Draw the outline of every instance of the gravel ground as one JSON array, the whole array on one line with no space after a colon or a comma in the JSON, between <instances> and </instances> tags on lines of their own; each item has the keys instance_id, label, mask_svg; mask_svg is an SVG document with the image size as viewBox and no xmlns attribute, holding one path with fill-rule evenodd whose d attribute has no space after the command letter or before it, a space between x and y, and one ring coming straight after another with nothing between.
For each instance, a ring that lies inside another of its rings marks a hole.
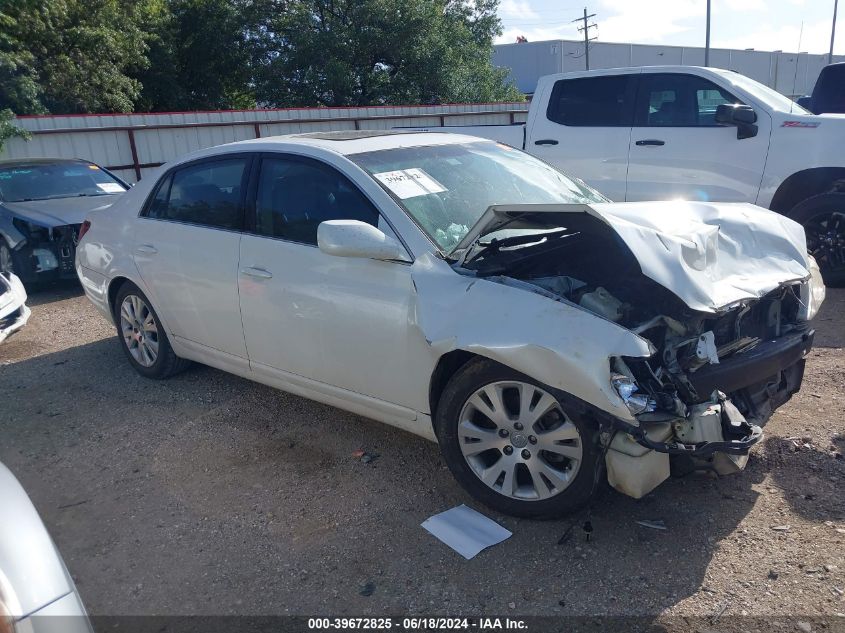
<instances>
[{"instance_id":1,"label":"gravel ground","mask_svg":"<svg viewBox=\"0 0 845 633\"><path fill-rule=\"evenodd\" d=\"M556 544L572 521L536 522L495 515L476 504L454 483L435 445L384 425L198 365L165 383L143 380L127 364L109 327L74 286L61 286L32 295L33 316L27 327L0 347L0 458L24 484L58 545L91 613L101 615L154 614L290 614L639 615L646 616L783 615L832 618L845 612L845 373L845 290L831 290L817 322L817 346L809 358L803 390L772 419L744 474L720 479L699 475L669 480L640 502L609 491L594 505L594 537L587 543L579 525L565 545ZM510 539L466 562L419 527L425 518L463 502L484 512L514 532ZM379 459L366 464L352 455L358 448L381 454ZM663 520L665 532L640 527L636 520ZM373 594L361 595L365 584L372 583Z\"/></svg>"}]
</instances>

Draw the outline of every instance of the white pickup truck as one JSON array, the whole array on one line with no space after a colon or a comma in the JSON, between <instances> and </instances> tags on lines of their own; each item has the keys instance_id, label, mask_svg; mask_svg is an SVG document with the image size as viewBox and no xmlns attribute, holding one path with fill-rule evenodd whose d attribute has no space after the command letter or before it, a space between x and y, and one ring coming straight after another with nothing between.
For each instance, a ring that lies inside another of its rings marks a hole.
<instances>
[{"instance_id":1,"label":"white pickup truck","mask_svg":"<svg viewBox=\"0 0 845 633\"><path fill-rule=\"evenodd\" d=\"M829 284L845 284L845 115L814 115L772 89L733 71L685 66L666 66L617 69L553 75L540 78L525 125L450 127L450 131L490 138L525 150L582 179L614 201L635 201L679 198L727 202L751 202L789 216L805 226L809 246Z\"/></svg>"}]
</instances>

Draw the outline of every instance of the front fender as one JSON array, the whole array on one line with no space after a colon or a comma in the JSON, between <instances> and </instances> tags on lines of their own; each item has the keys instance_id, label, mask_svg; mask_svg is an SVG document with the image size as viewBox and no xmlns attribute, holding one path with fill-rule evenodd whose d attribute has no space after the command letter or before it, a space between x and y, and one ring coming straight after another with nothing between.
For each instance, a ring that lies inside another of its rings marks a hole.
<instances>
[{"instance_id":1,"label":"front fender","mask_svg":"<svg viewBox=\"0 0 845 633\"><path fill-rule=\"evenodd\" d=\"M412 275L417 291L415 322L438 357L454 350L463 350L500 362L549 386L566 392L616 417L632 421L633 417L610 383L610 358L615 356L648 357L652 353L649 342L625 328L574 305L558 301L520 288L458 274L446 262L424 254L412 266Z\"/></svg>"}]
</instances>

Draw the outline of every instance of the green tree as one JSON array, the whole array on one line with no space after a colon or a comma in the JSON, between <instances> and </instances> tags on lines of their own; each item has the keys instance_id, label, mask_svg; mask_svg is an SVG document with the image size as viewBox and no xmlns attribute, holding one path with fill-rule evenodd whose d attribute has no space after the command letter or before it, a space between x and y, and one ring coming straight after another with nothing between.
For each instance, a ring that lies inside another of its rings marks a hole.
<instances>
[{"instance_id":1,"label":"green tree","mask_svg":"<svg viewBox=\"0 0 845 633\"><path fill-rule=\"evenodd\" d=\"M28 140L32 135L26 130L17 126L13 123L14 113L8 109L0 110L0 152L2 152L5 142L11 138L22 138Z\"/></svg>"},{"instance_id":2,"label":"green tree","mask_svg":"<svg viewBox=\"0 0 845 633\"><path fill-rule=\"evenodd\" d=\"M493 38L502 31L496 12L499 0L257 0L250 5L253 26L248 39L253 48L255 90L259 102L277 106L335 106L521 100L523 96L506 81L506 71L492 67L491 60Z\"/></svg>"},{"instance_id":3,"label":"green tree","mask_svg":"<svg viewBox=\"0 0 845 633\"><path fill-rule=\"evenodd\" d=\"M175 110L199 110L255 107L255 99L252 93L250 71L250 55L247 43L247 4L234 0L156 0L147 7L145 24L148 30L149 64L135 75L143 86L138 109L154 111Z\"/></svg>"},{"instance_id":4,"label":"green tree","mask_svg":"<svg viewBox=\"0 0 845 633\"><path fill-rule=\"evenodd\" d=\"M138 24L144 3L130 0L0 0L0 107L9 107L20 113L58 112L66 113L131 111L142 86L127 74L146 63L144 35Z\"/></svg>"}]
</instances>

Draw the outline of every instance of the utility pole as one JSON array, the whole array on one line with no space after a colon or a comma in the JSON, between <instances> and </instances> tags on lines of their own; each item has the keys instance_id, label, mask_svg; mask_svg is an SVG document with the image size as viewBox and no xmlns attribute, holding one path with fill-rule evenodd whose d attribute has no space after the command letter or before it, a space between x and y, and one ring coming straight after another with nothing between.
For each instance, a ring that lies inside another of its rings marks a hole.
<instances>
[{"instance_id":1,"label":"utility pole","mask_svg":"<svg viewBox=\"0 0 845 633\"><path fill-rule=\"evenodd\" d=\"M710 36L711 14L711 0L707 0L706 17L706 32L705 53L704 66L709 68L710 44Z\"/></svg>"},{"instance_id":2,"label":"utility pole","mask_svg":"<svg viewBox=\"0 0 845 633\"><path fill-rule=\"evenodd\" d=\"M828 59L828 64L831 64L833 55L835 35L836 24L837 10L838 0L834 0L834 8L832 26L830 46L829 54Z\"/></svg>"},{"instance_id":3,"label":"utility pole","mask_svg":"<svg viewBox=\"0 0 845 633\"><path fill-rule=\"evenodd\" d=\"M589 18L594 18L596 14L588 14L585 6L583 17L572 21L573 22L583 22L583 26L577 29L580 33L582 30L584 34L585 56L585 64L586 70L590 70L589 61L589 42L597 38L593 37L589 37L589 28L597 28L596 23L588 23Z\"/></svg>"}]
</instances>

